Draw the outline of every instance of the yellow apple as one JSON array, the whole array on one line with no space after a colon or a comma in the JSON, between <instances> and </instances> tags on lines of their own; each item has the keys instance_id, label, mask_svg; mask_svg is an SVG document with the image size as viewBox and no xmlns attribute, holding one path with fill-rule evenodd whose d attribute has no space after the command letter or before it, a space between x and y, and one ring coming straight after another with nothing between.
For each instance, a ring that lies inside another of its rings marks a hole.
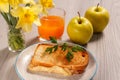
<instances>
[{"instance_id":1,"label":"yellow apple","mask_svg":"<svg viewBox=\"0 0 120 80\"><path fill-rule=\"evenodd\" d=\"M67 31L68 35L70 38L70 40L76 43L84 45L84 44L88 43L88 42L91 38L93 34L93 29L92 25L89 20L83 17L75 16L77 17L72 18L67 27Z\"/></svg>"},{"instance_id":2,"label":"yellow apple","mask_svg":"<svg viewBox=\"0 0 120 80\"><path fill-rule=\"evenodd\" d=\"M108 11L104 8L100 6L99 7L99 3L97 6L90 7L85 13L85 17L92 23L93 27L94 34L95 33L102 32L105 28L107 25L109 21L109 15Z\"/></svg>"}]
</instances>

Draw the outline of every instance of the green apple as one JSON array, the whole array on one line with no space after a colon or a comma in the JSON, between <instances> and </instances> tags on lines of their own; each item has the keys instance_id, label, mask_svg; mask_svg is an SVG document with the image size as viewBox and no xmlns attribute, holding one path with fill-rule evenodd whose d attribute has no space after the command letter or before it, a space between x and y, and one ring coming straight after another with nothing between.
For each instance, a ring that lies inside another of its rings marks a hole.
<instances>
[{"instance_id":1,"label":"green apple","mask_svg":"<svg viewBox=\"0 0 120 80\"><path fill-rule=\"evenodd\" d=\"M93 27L94 34L95 33L102 32L105 28L107 25L109 21L109 15L108 11L104 8L100 6L99 7L99 3L97 6L90 7L85 13L85 17L92 23Z\"/></svg>"},{"instance_id":2,"label":"green apple","mask_svg":"<svg viewBox=\"0 0 120 80\"><path fill-rule=\"evenodd\" d=\"M70 38L70 40L76 43L84 45L84 44L88 43L88 42L91 38L93 34L93 29L92 25L89 20L83 17L75 16L77 17L72 18L67 27L67 31L68 35Z\"/></svg>"}]
</instances>

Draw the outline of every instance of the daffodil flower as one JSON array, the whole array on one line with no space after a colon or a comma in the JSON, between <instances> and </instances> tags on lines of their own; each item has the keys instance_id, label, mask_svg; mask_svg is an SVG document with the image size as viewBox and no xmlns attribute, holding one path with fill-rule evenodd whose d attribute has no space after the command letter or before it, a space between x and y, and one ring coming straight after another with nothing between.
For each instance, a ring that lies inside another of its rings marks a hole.
<instances>
[{"instance_id":1,"label":"daffodil flower","mask_svg":"<svg viewBox=\"0 0 120 80\"><path fill-rule=\"evenodd\" d=\"M42 7L42 12L43 14L47 14L47 10L45 10L53 7L54 7L54 5L53 0L39 0L39 3Z\"/></svg>"},{"instance_id":2,"label":"daffodil flower","mask_svg":"<svg viewBox=\"0 0 120 80\"><path fill-rule=\"evenodd\" d=\"M32 30L32 23L34 23L39 26L40 24L39 18L38 15L40 11L41 11L39 7L41 6L35 5L35 6L27 7L29 6L25 7L19 7L11 11L12 15L19 18L18 23L17 22L16 28L21 28L26 32L28 32Z\"/></svg>"},{"instance_id":3,"label":"daffodil flower","mask_svg":"<svg viewBox=\"0 0 120 80\"><path fill-rule=\"evenodd\" d=\"M1 12L5 12L8 13L9 11L9 4L8 0L0 0L0 10Z\"/></svg>"},{"instance_id":4,"label":"daffodil flower","mask_svg":"<svg viewBox=\"0 0 120 80\"><path fill-rule=\"evenodd\" d=\"M23 0L0 0L0 11L3 12L8 13L9 11L9 5L14 8L15 7L17 7L21 2L22 4Z\"/></svg>"},{"instance_id":5,"label":"daffodil flower","mask_svg":"<svg viewBox=\"0 0 120 80\"><path fill-rule=\"evenodd\" d=\"M25 31L28 32L32 30L32 24L34 23L39 26L40 26L39 13L47 13L46 9L49 8L53 7L54 5L53 0L38 0L39 2L39 4L35 4L37 3L33 0L0 0L0 9L1 15L2 13L5 19L6 17L6 19L8 22L9 23L13 22L12 25L13 23L14 25L15 21L16 20L17 23L15 24L16 26L16 28L21 28ZM30 4L30 6L25 6L25 7L18 4ZM4 16L3 12L4 13L6 14ZM17 18L14 18L15 16ZM14 21L13 19L14 19L15 19ZM7 14L8 13L10 14ZM9 21L10 20L12 21Z\"/></svg>"},{"instance_id":6,"label":"daffodil flower","mask_svg":"<svg viewBox=\"0 0 120 80\"><path fill-rule=\"evenodd\" d=\"M22 3L22 0L8 0L9 3L11 7L15 8L16 7L21 3Z\"/></svg>"},{"instance_id":7,"label":"daffodil flower","mask_svg":"<svg viewBox=\"0 0 120 80\"><path fill-rule=\"evenodd\" d=\"M35 2L34 0L23 0L22 3L25 4L29 4L27 3L32 4L33 4L34 6Z\"/></svg>"},{"instance_id":8,"label":"daffodil flower","mask_svg":"<svg viewBox=\"0 0 120 80\"><path fill-rule=\"evenodd\" d=\"M54 5L53 0L40 0L40 3L43 7L48 8L54 7Z\"/></svg>"}]
</instances>

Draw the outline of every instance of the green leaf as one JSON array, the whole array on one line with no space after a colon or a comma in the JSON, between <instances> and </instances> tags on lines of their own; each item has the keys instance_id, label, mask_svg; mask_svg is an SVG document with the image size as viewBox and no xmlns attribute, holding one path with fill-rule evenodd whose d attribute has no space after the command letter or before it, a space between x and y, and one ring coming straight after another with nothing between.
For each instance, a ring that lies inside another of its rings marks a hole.
<instances>
[{"instance_id":1,"label":"green leaf","mask_svg":"<svg viewBox=\"0 0 120 80\"><path fill-rule=\"evenodd\" d=\"M76 47L72 47L72 51L75 52L79 51L77 50Z\"/></svg>"},{"instance_id":2,"label":"green leaf","mask_svg":"<svg viewBox=\"0 0 120 80\"><path fill-rule=\"evenodd\" d=\"M72 52L70 51L69 50L66 56L66 58L70 63L71 60L71 58L72 60L74 56Z\"/></svg>"},{"instance_id":3,"label":"green leaf","mask_svg":"<svg viewBox=\"0 0 120 80\"><path fill-rule=\"evenodd\" d=\"M8 24L10 25L9 19L8 18L7 13L2 13L1 11L1 14L7 23Z\"/></svg>"},{"instance_id":4,"label":"green leaf","mask_svg":"<svg viewBox=\"0 0 120 80\"><path fill-rule=\"evenodd\" d=\"M54 45L56 46L53 46L54 50L54 52L58 49L58 45Z\"/></svg>"},{"instance_id":5,"label":"green leaf","mask_svg":"<svg viewBox=\"0 0 120 80\"><path fill-rule=\"evenodd\" d=\"M49 37L51 42L53 43L57 43L57 40L53 37Z\"/></svg>"},{"instance_id":6,"label":"green leaf","mask_svg":"<svg viewBox=\"0 0 120 80\"><path fill-rule=\"evenodd\" d=\"M80 51L85 51L85 49L79 46L76 46L77 50Z\"/></svg>"},{"instance_id":7,"label":"green leaf","mask_svg":"<svg viewBox=\"0 0 120 80\"><path fill-rule=\"evenodd\" d=\"M72 49L73 52L81 51L85 51L85 49L79 46L76 46L72 47Z\"/></svg>"},{"instance_id":8,"label":"green leaf","mask_svg":"<svg viewBox=\"0 0 120 80\"><path fill-rule=\"evenodd\" d=\"M46 52L50 53L48 54L52 53L52 49L54 49L52 47L48 47L45 51Z\"/></svg>"},{"instance_id":9,"label":"green leaf","mask_svg":"<svg viewBox=\"0 0 120 80\"><path fill-rule=\"evenodd\" d=\"M61 48L64 52L66 50L68 46L67 43L64 43L61 47Z\"/></svg>"},{"instance_id":10,"label":"green leaf","mask_svg":"<svg viewBox=\"0 0 120 80\"><path fill-rule=\"evenodd\" d=\"M15 28L16 25L18 20L19 19L13 16L9 13L7 14L9 19L9 20L12 26L13 24Z\"/></svg>"},{"instance_id":11,"label":"green leaf","mask_svg":"<svg viewBox=\"0 0 120 80\"><path fill-rule=\"evenodd\" d=\"M45 51L46 52L50 53L49 54L56 51L58 49L58 45L56 45L52 47L48 47Z\"/></svg>"}]
</instances>

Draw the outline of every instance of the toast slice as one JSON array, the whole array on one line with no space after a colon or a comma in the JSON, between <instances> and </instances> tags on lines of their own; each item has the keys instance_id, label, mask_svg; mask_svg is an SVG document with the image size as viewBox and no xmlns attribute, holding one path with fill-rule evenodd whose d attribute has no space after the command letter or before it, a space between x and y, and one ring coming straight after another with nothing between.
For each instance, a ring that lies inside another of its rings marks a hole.
<instances>
[{"instance_id":1,"label":"toast slice","mask_svg":"<svg viewBox=\"0 0 120 80\"><path fill-rule=\"evenodd\" d=\"M62 51L60 46L58 46L58 49L54 52L53 52L50 54L44 51L49 47L53 47L53 45L45 44L38 44L34 53L34 55L33 55L29 65L28 66L28 70L32 72L41 72L41 71L53 73L62 74L66 76L71 75L77 73L79 73L84 72L84 71L88 64L89 60L89 56L87 52L85 51L83 51L73 52L74 56L72 60L70 62L66 59L66 55L68 51L69 50L63 51Z\"/></svg>"}]
</instances>

